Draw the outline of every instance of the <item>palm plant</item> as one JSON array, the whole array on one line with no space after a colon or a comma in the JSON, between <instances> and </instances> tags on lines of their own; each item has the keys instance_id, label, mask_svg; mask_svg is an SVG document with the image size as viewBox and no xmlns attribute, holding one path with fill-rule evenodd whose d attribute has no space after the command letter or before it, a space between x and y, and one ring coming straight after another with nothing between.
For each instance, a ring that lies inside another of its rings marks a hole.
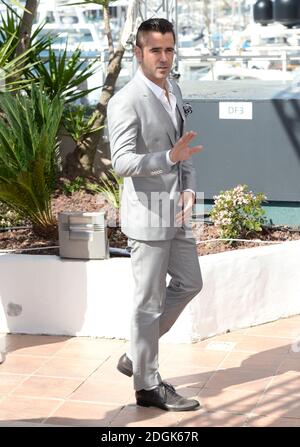
<instances>
[{"instance_id":1,"label":"palm plant","mask_svg":"<svg viewBox=\"0 0 300 447\"><path fill-rule=\"evenodd\" d=\"M13 36L13 41L10 43L15 52L20 41L19 37L22 18L18 14L16 11L7 8L6 15L0 14L0 45L4 43ZM39 54L43 51L47 49L52 42L57 36L50 33L44 33L43 29L46 24L42 24L37 27L28 38L28 47L34 47L34 51L29 52L28 56L33 63L36 60L32 59L34 54ZM16 55L12 54L11 59Z\"/></svg>"},{"instance_id":2,"label":"palm plant","mask_svg":"<svg viewBox=\"0 0 300 447\"><path fill-rule=\"evenodd\" d=\"M62 51L56 52L52 49L50 44L48 47L48 55L44 61L40 56L36 56L36 63L26 76L35 82L42 79L45 90L51 99L58 95L64 98L66 103L75 101L82 97L99 88L100 86L90 89L82 89L81 87L87 79L95 73L97 69L95 67L96 60L88 63L82 58L80 48L76 49L69 58L67 47Z\"/></svg>"},{"instance_id":3,"label":"palm plant","mask_svg":"<svg viewBox=\"0 0 300 447\"><path fill-rule=\"evenodd\" d=\"M0 80L1 90L12 91L17 90L23 88L31 82L27 78L20 77L27 69L32 68L33 63L29 61L29 54L35 50L35 47L31 47L19 56L15 57L15 50L16 48L14 43L16 35L16 32L8 39L2 43L0 41Z\"/></svg>"},{"instance_id":4,"label":"palm plant","mask_svg":"<svg viewBox=\"0 0 300 447\"><path fill-rule=\"evenodd\" d=\"M57 36L50 33L44 34L44 25L38 26L29 38L28 49L18 56L16 56L19 40L21 22L22 18L11 8L7 8L6 15L0 14L0 49L4 45L7 49L4 60L0 61L0 68L9 63L5 70L9 75L9 80L11 85L23 87L29 83L42 81L46 92L50 98L54 98L57 94L63 96L66 102L76 101L101 86L90 89L85 89L81 88L88 78L96 72L95 66L96 60L87 64L85 60L82 58L80 49L78 49L69 56L67 48L63 51L57 53L50 47ZM13 65L17 68L12 72Z\"/></svg>"},{"instance_id":5,"label":"palm plant","mask_svg":"<svg viewBox=\"0 0 300 447\"><path fill-rule=\"evenodd\" d=\"M0 16L1 20L0 35L0 42L3 43L7 40L19 30L18 20L20 19L19 15L14 11L7 8L6 11L6 17L1 12ZM14 44L15 48L18 40L18 36L16 34L14 37Z\"/></svg>"},{"instance_id":6,"label":"palm plant","mask_svg":"<svg viewBox=\"0 0 300 447\"><path fill-rule=\"evenodd\" d=\"M15 11L8 7L7 6L6 15L0 14L0 68L2 69L1 74L0 81L5 84L6 90L15 90L23 87L32 82L28 78L27 73L34 65L38 63L37 59L37 55L43 51L51 44L52 38L48 35L42 35L43 26L38 27L34 32L30 38L28 48L23 51L19 54L17 54L17 50L19 43L19 38L21 18Z\"/></svg>"},{"instance_id":7,"label":"palm plant","mask_svg":"<svg viewBox=\"0 0 300 447\"><path fill-rule=\"evenodd\" d=\"M63 117L63 122L64 126L68 133L76 143L80 141L86 135L93 132L100 130L100 127L95 129L94 124L95 119L96 121L97 115L95 112L89 116L88 113L87 108L83 106L79 106L71 109L71 107L65 109Z\"/></svg>"},{"instance_id":8,"label":"palm plant","mask_svg":"<svg viewBox=\"0 0 300 447\"><path fill-rule=\"evenodd\" d=\"M3 114L0 118L0 200L18 212L20 216L30 220L36 232L41 235L53 235L56 231L56 222L51 211L50 197L55 187L56 175L56 159L58 147L57 140L57 134L63 110L63 102L58 96L51 100L43 93L43 87L38 85L32 85L30 98L20 94L14 96L10 93L1 94L0 99Z\"/></svg>"},{"instance_id":9,"label":"palm plant","mask_svg":"<svg viewBox=\"0 0 300 447\"><path fill-rule=\"evenodd\" d=\"M118 176L113 169L109 169L107 178L99 178L99 184L95 184L93 183L87 182L86 188L96 193L102 193L110 204L116 209L120 209L120 202L121 190L123 183L123 178Z\"/></svg>"}]
</instances>

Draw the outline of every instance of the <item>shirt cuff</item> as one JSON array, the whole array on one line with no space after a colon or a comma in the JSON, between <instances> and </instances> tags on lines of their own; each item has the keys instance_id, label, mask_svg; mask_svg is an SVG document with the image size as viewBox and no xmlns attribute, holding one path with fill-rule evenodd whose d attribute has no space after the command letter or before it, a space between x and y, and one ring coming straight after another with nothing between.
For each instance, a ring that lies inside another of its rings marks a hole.
<instances>
[{"instance_id":1,"label":"shirt cuff","mask_svg":"<svg viewBox=\"0 0 300 447\"><path fill-rule=\"evenodd\" d=\"M194 194L194 203L196 200L196 195L195 191L191 190L193 189L186 188L188 189L184 189L183 192L189 191Z\"/></svg>"},{"instance_id":2,"label":"shirt cuff","mask_svg":"<svg viewBox=\"0 0 300 447\"><path fill-rule=\"evenodd\" d=\"M166 152L166 159L169 166L172 166L176 164L176 162L172 162L170 158L170 154L171 150L170 150Z\"/></svg>"}]
</instances>

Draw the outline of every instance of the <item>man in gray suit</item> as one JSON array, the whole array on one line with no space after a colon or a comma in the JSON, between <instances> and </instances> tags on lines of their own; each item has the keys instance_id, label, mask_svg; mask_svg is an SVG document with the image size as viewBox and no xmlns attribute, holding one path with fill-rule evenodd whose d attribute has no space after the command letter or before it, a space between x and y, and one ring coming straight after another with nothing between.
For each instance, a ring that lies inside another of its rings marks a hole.
<instances>
[{"instance_id":1,"label":"man in gray suit","mask_svg":"<svg viewBox=\"0 0 300 447\"><path fill-rule=\"evenodd\" d=\"M202 287L202 281L195 241L191 236L190 219L196 189L195 174L191 159L192 154L200 151L203 146L188 146L197 133L184 131L186 121L181 93L176 83L168 79L173 63L175 36L172 24L164 19L149 19L141 24L137 33L135 54L140 66L134 78L111 99L108 106L108 123L113 167L116 173L124 178L121 213L122 230L130 238L132 247L131 256L135 288L134 305L131 328L131 352L121 356L117 369L128 376L133 376L137 405L153 406L170 411L184 411L197 409L201 406L197 400L186 399L178 394L172 385L162 380L158 371L158 354L159 338L170 329L188 302L199 293ZM166 288L166 274L171 275L171 280Z\"/></svg>"}]
</instances>

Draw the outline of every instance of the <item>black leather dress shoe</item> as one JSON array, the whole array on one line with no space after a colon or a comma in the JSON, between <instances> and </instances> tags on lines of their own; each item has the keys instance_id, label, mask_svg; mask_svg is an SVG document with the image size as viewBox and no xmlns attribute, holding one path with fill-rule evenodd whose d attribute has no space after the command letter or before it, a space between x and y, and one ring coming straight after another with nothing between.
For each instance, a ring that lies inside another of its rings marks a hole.
<instances>
[{"instance_id":1,"label":"black leather dress shoe","mask_svg":"<svg viewBox=\"0 0 300 447\"><path fill-rule=\"evenodd\" d=\"M167 411L187 411L196 410L200 408L200 404L197 400L187 399L181 396L175 391L174 387L166 382L161 382L157 387L152 390L142 390L136 391L136 401L138 405L146 407L152 406L160 408Z\"/></svg>"},{"instance_id":2,"label":"black leather dress shoe","mask_svg":"<svg viewBox=\"0 0 300 447\"><path fill-rule=\"evenodd\" d=\"M132 374L133 376L133 371L132 362L127 356L126 354L123 354L120 358L117 365L117 370L131 378Z\"/></svg>"}]
</instances>

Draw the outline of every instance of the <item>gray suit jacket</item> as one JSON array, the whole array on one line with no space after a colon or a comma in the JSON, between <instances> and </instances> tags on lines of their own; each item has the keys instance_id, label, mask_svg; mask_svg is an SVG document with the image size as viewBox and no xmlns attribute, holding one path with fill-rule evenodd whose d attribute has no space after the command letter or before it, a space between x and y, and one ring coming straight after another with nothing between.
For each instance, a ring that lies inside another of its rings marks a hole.
<instances>
[{"instance_id":1,"label":"gray suit jacket","mask_svg":"<svg viewBox=\"0 0 300 447\"><path fill-rule=\"evenodd\" d=\"M167 240L173 238L177 229L174 221L180 192L186 189L196 190L195 174L191 159L171 166L167 163L166 152L172 148L185 129L185 118L181 93L177 84L171 80L176 95L179 120L181 125L181 132L175 128L169 115L154 94L139 76L135 76L129 83L113 96L108 105L108 126L113 168L117 174L124 177L124 182L122 194L121 219L122 230L129 238L141 240Z\"/></svg>"}]
</instances>

